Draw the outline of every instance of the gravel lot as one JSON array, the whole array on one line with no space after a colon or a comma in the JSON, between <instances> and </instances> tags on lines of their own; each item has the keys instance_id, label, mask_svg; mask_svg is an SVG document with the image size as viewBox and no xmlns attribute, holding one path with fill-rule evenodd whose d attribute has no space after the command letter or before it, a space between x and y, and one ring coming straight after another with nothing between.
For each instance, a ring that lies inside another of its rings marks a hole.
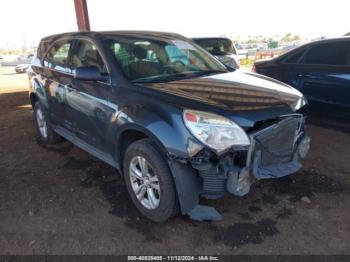
<instances>
[{"instance_id":1,"label":"gravel lot","mask_svg":"<svg viewBox=\"0 0 350 262\"><path fill-rule=\"evenodd\" d=\"M312 139L312 149L303 169L298 173L282 179L261 181L254 185L250 194L242 198L227 196L221 200L207 201L223 213L224 219L219 222L194 222L185 217L179 216L164 224L154 224L142 218L132 204L127 194L123 181L115 170L67 142L49 148L37 142L33 119L26 89L27 79L25 74L14 74L13 68L0 68L0 248L1 254L215 254L350 254L350 124L314 117L309 120L308 131Z\"/></svg>"}]
</instances>

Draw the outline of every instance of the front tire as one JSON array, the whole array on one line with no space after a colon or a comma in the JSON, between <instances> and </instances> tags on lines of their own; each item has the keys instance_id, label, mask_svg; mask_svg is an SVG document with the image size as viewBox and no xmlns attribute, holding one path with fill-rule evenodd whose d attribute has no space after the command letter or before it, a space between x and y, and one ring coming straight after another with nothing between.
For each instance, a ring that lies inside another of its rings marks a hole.
<instances>
[{"instance_id":1,"label":"front tire","mask_svg":"<svg viewBox=\"0 0 350 262\"><path fill-rule=\"evenodd\" d=\"M150 139L143 139L135 142L130 145L125 152L123 164L124 177L129 194L137 208L145 217L155 222L163 222L175 215L178 211L178 203L176 190L172 175L166 162L159 151Z\"/></svg>"},{"instance_id":2,"label":"front tire","mask_svg":"<svg viewBox=\"0 0 350 262\"><path fill-rule=\"evenodd\" d=\"M51 126L47 116L45 112L43 110L39 102L40 101L37 101L34 106L34 116L38 134L39 136L39 140L44 143L50 145L50 144L54 144L59 142L63 139L56 133L55 133Z\"/></svg>"}]
</instances>

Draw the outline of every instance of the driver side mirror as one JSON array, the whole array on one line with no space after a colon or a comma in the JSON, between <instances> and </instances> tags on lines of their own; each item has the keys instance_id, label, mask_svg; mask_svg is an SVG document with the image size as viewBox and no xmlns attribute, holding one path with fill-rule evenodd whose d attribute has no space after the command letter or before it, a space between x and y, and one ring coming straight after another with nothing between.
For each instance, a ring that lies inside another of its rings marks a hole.
<instances>
[{"instance_id":1,"label":"driver side mirror","mask_svg":"<svg viewBox=\"0 0 350 262\"><path fill-rule=\"evenodd\" d=\"M84 66L82 67L77 67L74 72L74 74L73 74L75 79L89 81L107 81L109 78L108 74L104 73L103 73L95 66Z\"/></svg>"}]
</instances>

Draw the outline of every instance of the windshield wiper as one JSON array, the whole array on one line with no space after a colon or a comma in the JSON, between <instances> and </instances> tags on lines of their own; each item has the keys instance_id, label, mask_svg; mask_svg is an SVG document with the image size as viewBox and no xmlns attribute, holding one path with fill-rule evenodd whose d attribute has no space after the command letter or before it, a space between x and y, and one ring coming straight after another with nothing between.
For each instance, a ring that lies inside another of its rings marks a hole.
<instances>
[{"instance_id":1,"label":"windshield wiper","mask_svg":"<svg viewBox=\"0 0 350 262\"><path fill-rule=\"evenodd\" d=\"M156 76L148 77L136 79L131 81L131 82L136 83L151 83L162 82L166 82L176 80L179 78L185 77L188 76L188 73L177 73L179 74L175 74Z\"/></svg>"},{"instance_id":2,"label":"windshield wiper","mask_svg":"<svg viewBox=\"0 0 350 262\"><path fill-rule=\"evenodd\" d=\"M202 71L197 71L193 72L193 75L200 76L208 75L217 74L224 73L228 73L228 71L222 70L204 70Z\"/></svg>"},{"instance_id":3,"label":"windshield wiper","mask_svg":"<svg viewBox=\"0 0 350 262\"><path fill-rule=\"evenodd\" d=\"M172 74L166 75L146 77L133 80L130 82L137 83L156 83L174 81L183 78L197 76L209 75L222 73L226 73L229 71L219 70L205 70L201 71L190 71L183 73Z\"/></svg>"}]
</instances>

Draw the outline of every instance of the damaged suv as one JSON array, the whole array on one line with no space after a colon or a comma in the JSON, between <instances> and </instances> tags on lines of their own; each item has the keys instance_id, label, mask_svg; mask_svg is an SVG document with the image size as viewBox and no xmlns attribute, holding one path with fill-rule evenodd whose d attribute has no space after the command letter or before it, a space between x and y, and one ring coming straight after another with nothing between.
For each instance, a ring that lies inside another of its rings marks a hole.
<instances>
[{"instance_id":1,"label":"damaged suv","mask_svg":"<svg viewBox=\"0 0 350 262\"><path fill-rule=\"evenodd\" d=\"M165 221L179 212L189 215L192 219L203 220L220 219L221 215L212 207L199 204L201 198L216 199L228 193L237 196L248 194L251 184L261 179L276 178L292 174L301 168L301 160L307 155L310 139L305 133L306 101L300 92L285 84L261 75L229 70L220 62L206 51L185 37L170 33L127 31L114 32L82 32L59 34L42 39L35 58L28 72L31 84L29 93L40 140L48 144L59 142L62 137L117 169L124 177L125 183L132 200L139 211L150 220L158 222Z\"/></svg>"}]
</instances>

